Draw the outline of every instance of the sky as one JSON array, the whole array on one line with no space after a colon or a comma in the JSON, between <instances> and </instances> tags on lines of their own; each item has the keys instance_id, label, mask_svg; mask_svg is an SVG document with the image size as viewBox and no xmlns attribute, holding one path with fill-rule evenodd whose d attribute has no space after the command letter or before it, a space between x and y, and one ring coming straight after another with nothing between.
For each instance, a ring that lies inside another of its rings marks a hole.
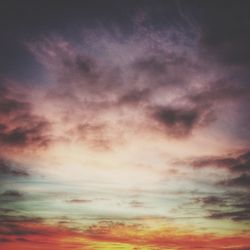
<instances>
[{"instance_id":1,"label":"sky","mask_svg":"<svg viewBox=\"0 0 250 250\"><path fill-rule=\"evenodd\" d=\"M196 0L111 0L55 1L8 0L0 3L0 200L0 249L17 250L119 250L250 250L250 245L250 74L250 2L245 0L200 1Z\"/></svg>"}]
</instances>

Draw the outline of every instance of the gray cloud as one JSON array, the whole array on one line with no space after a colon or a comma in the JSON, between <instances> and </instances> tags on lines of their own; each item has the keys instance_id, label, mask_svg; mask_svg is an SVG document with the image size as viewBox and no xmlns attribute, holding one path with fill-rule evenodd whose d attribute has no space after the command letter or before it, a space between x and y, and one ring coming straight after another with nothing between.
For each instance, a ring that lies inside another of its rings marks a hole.
<instances>
[{"instance_id":1,"label":"gray cloud","mask_svg":"<svg viewBox=\"0 0 250 250\"><path fill-rule=\"evenodd\" d=\"M209 124L210 111L196 108L191 108L187 107L183 108L170 107L166 106L167 107L153 107L152 118L160 124L165 130L168 135L177 138L184 138L190 135L195 128Z\"/></svg>"},{"instance_id":2,"label":"gray cloud","mask_svg":"<svg viewBox=\"0 0 250 250\"><path fill-rule=\"evenodd\" d=\"M224 186L232 187L236 187L249 188L250 186L250 174L241 174L241 175L224 180L218 183Z\"/></svg>"},{"instance_id":3,"label":"gray cloud","mask_svg":"<svg viewBox=\"0 0 250 250\"><path fill-rule=\"evenodd\" d=\"M244 221L249 221L250 219L250 197L248 192L240 191L236 192L228 192L215 195L209 196L198 197L194 199L194 201L201 205L205 210L208 214L207 217L211 219L215 219L219 220L224 219L229 219L237 222Z\"/></svg>"},{"instance_id":4,"label":"gray cloud","mask_svg":"<svg viewBox=\"0 0 250 250\"><path fill-rule=\"evenodd\" d=\"M233 211L225 212L213 210L210 211L210 216L209 214L208 218L213 219L230 219L234 221L246 221L250 220L250 209L246 210L236 211Z\"/></svg>"},{"instance_id":5,"label":"gray cloud","mask_svg":"<svg viewBox=\"0 0 250 250\"><path fill-rule=\"evenodd\" d=\"M21 192L14 190L8 190L4 192L1 194L2 197L13 198L11 197L15 198L19 198L23 197L23 194Z\"/></svg>"},{"instance_id":6,"label":"gray cloud","mask_svg":"<svg viewBox=\"0 0 250 250\"><path fill-rule=\"evenodd\" d=\"M70 199L72 200L68 200L65 202L72 203L80 204L84 203L88 203L92 202L92 200L84 199Z\"/></svg>"},{"instance_id":7,"label":"gray cloud","mask_svg":"<svg viewBox=\"0 0 250 250\"><path fill-rule=\"evenodd\" d=\"M226 169L233 173L248 173L250 170L250 152L249 150L245 150L244 152L236 154L229 156L216 156L199 158L189 161L188 163L192 166L196 168L210 167L215 168L221 168Z\"/></svg>"},{"instance_id":8,"label":"gray cloud","mask_svg":"<svg viewBox=\"0 0 250 250\"><path fill-rule=\"evenodd\" d=\"M29 175L30 174L26 171L20 168L15 166L16 165L7 160L2 158L0 158L0 177L3 176L3 177L5 176L22 177L28 177Z\"/></svg>"},{"instance_id":9,"label":"gray cloud","mask_svg":"<svg viewBox=\"0 0 250 250\"><path fill-rule=\"evenodd\" d=\"M0 93L0 117L2 121L0 125L0 147L8 149L9 148L17 148L24 149L24 147L43 147L49 145L50 139L47 135L50 125L48 121L41 117L33 114L31 104L25 101L18 100L17 97L14 97L14 91L7 87L2 84L2 89L3 89ZM18 94L21 95L21 93Z\"/></svg>"},{"instance_id":10,"label":"gray cloud","mask_svg":"<svg viewBox=\"0 0 250 250\"><path fill-rule=\"evenodd\" d=\"M15 190L7 190L1 194L0 197L0 204L4 204L8 202L16 202L24 200L25 197L23 193L19 191Z\"/></svg>"}]
</instances>

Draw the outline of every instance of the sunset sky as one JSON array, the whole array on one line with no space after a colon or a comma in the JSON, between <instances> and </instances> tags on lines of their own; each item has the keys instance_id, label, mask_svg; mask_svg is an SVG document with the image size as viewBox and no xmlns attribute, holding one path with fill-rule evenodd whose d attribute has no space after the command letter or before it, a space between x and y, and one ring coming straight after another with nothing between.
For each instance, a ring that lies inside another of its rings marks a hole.
<instances>
[{"instance_id":1,"label":"sunset sky","mask_svg":"<svg viewBox=\"0 0 250 250\"><path fill-rule=\"evenodd\" d=\"M214 250L250 250L250 58L250 1L244 0L197 1L193 0L84 0L80 1L18 0L8 0L0 2L0 25L1 29L0 50L0 250L191 250L195 249Z\"/></svg>"}]
</instances>

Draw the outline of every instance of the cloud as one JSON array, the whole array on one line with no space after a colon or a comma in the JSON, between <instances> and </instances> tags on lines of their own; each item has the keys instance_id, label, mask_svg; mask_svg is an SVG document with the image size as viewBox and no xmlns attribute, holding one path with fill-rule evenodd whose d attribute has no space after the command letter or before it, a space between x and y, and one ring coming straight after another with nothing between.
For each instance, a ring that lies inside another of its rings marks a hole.
<instances>
[{"instance_id":1,"label":"cloud","mask_svg":"<svg viewBox=\"0 0 250 250\"><path fill-rule=\"evenodd\" d=\"M189 57L185 50L185 45L180 46L177 50L173 44L171 44L171 49L166 47L162 44L156 48L147 48L147 53L142 54L137 57L131 64L132 71L134 74L134 80L138 80L142 79L152 90L156 90L159 88L167 88L172 90L179 87L189 85L188 79L192 79L193 75L195 74L196 70L202 64L198 65L195 56L193 58ZM180 40L183 39L186 39L182 37ZM185 77L183 72L185 71Z\"/></svg>"},{"instance_id":2,"label":"cloud","mask_svg":"<svg viewBox=\"0 0 250 250\"><path fill-rule=\"evenodd\" d=\"M250 197L248 191L240 191L236 192L227 192L215 195L195 198L194 201L202 205L202 206L208 214L207 218L217 220L221 220L228 219L232 220L236 222L242 222L246 221L246 222L250 220L249 211L250 213Z\"/></svg>"},{"instance_id":3,"label":"cloud","mask_svg":"<svg viewBox=\"0 0 250 250\"><path fill-rule=\"evenodd\" d=\"M84 203L88 203L92 202L92 200L84 199L70 199L72 200L68 200L65 202L72 203L80 204Z\"/></svg>"},{"instance_id":4,"label":"cloud","mask_svg":"<svg viewBox=\"0 0 250 250\"><path fill-rule=\"evenodd\" d=\"M230 178L229 178L220 182L219 184L224 185L222 186L235 187L249 188L250 186L250 174L242 174L236 177Z\"/></svg>"},{"instance_id":5,"label":"cloud","mask_svg":"<svg viewBox=\"0 0 250 250\"><path fill-rule=\"evenodd\" d=\"M242 102L241 98L249 96L249 88L243 84L238 84L241 80L225 70L218 69L216 65L212 65L210 60L204 59L197 50L200 34L191 39L187 33L176 27L174 29L159 27L155 29L148 27L143 23L134 24L134 30L121 41L120 36L122 32L119 28L115 34L98 26L88 31L84 31L80 41L74 42L55 34L51 36L43 37L27 44L28 48L36 58L56 80L53 87L48 91L47 100L60 109L57 115L64 120L70 121L78 119L85 120L89 123L106 121L112 112L113 123L119 123L121 127L129 123L133 126L138 126L135 116L139 117L143 124L156 125L165 135L179 139L187 137L200 128L209 126L218 120L223 120L224 116L221 112L221 106L234 102L234 107ZM108 144L99 133L96 137L100 137L100 144ZM107 129L118 133L113 137L118 137L119 132L115 131L108 123ZM128 111L125 116L124 111ZM198 29L194 32L199 33Z\"/></svg>"},{"instance_id":6,"label":"cloud","mask_svg":"<svg viewBox=\"0 0 250 250\"><path fill-rule=\"evenodd\" d=\"M5 213L3 214L10 213L17 211L15 209L7 208L0 208L0 213Z\"/></svg>"},{"instance_id":7,"label":"cloud","mask_svg":"<svg viewBox=\"0 0 250 250\"><path fill-rule=\"evenodd\" d=\"M214 210L216 211L211 210L209 215L208 218L213 219L217 219L215 220L222 219L230 219L234 221L249 221L250 219L250 209L246 210L230 211L223 212L223 211Z\"/></svg>"},{"instance_id":8,"label":"cloud","mask_svg":"<svg viewBox=\"0 0 250 250\"><path fill-rule=\"evenodd\" d=\"M151 247L159 249L173 248L184 249L190 248L195 249L200 249L205 246L208 249L216 248L217 250L224 249L225 245L231 245L243 248L249 246L249 235L246 233L222 236L216 236L213 234L207 234L198 233L194 230L185 228L179 228L169 225L167 227L155 228L148 228L133 224L117 223L110 221L104 221L94 224L83 230L75 230L65 226L49 225L41 221L23 220L18 219L13 224L9 224L4 223L0 225L0 232L5 239L10 239L11 241L4 243L6 248L17 246L13 241L13 237L26 239L17 242L18 246L18 249L27 249L27 246L37 248L37 246L42 244L42 249L50 249L52 243L54 247L61 245L64 241L64 247L75 249L86 247L93 249L103 249L103 246L110 247L114 245L117 246L122 246L125 244L134 248Z\"/></svg>"},{"instance_id":9,"label":"cloud","mask_svg":"<svg viewBox=\"0 0 250 250\"><path fill-rule=\"evenodd\" d=\"M7 155L25 162L32 168L40 168L42 174L51 176L48 181L18 179L18 186L27 189L34 185L39 192L52 187L65 188L60 184L64 179L66 185L73 185L72 192L81 186L71 180L89 179L93 193L100 185L108 188L103 192L104 198L115 195L117 186L121 185L136 190L141 183L132 178L141 173L141 181L152 183L152 194L148 199L160 198L171 189L186 187L190 188L215 189L219 191L236 189L245 191L249 189L249 150L239 154L222 155L192 159L187 163L194 168L180 170L177 176L164 168L172 168L167 158L213 152L220 152L231 147L236 148L243 144L238 136L241 130L248 128L248 115L249 82L248 35L246 24L249 20L241 5L231 8L234 4L230 1L231 10L223 9L229 5L223 0L216 9L215 1L203 4L193 1L188 3L193 11L189 17L182 9L182 1L173 1L177 13L166 7L173 4L150 3L153 8L162 9L165 15L148 20L145 13L133 23L129 9L123 9L123 15L114 19L125 19L126 31L108 24L108 28L88 26L89 21L75 25L83 30L75 35L72 28L69 33L64 28L72 26L70 22L66 25L60 25L57 18L52 19L63 28L64 38L55 26L51 32L52 36L33 37L28 46L33 55L44 68L36 74L38 65L29 65L28 70L39 78L39 83L34 83L30 89L21 90L6 83L0 89L0 151ZM97 225L82 233L80 243L84 238L102 243L111 243L132 244L132 249L146 244L145 248L168 248L193 249L206 246L211 250L217 243L214 235L200 235L193 232L166 228L149 232L139 226L112 223ZM226 219L242 221L247 220L248 203L229 199L219 194L213 194L206 197L198 197L196 201L211 218ZM66 232L72 239L76 234L38 224L15 218L6 217L17 230L12 232L20 235L22 230L35 241L40 243L39 230L48 232L42 239L43 244L49 238L50 247L54 244L49 235L51 233L67 242ZM3 160L0 164L0 181L30 176L27 172L16 164ZM9 183L1 195L2 200L14 200L25 197L19 190L9 190ZM49 13L49 19L59 14L66 24L69 20L66 6L63 2L60 6L53 5L53 10L60 9L57 13ZM64 199L64 205L69 208L92 201L72 196ZM133 200L124 205L139 208L145 207L143 202ZM182 194L165 205L169 208L180 202ZM188 26L197 17L201 23L192 29ZM61 138L51 149L47 148L57 136ZM103 8L94 8L97 12L97 16L103 16ZM103 213L109 213L105 206L110 202L103 202ZM105 3L99 5L108 11L110 4ZM55 207L48 199L48 212ZM168 174L169 183L165 183L163 172ZM178 20L173 22L172 18L189 23L182 26ZM114 15L105 15L104 19L112 20ZM110 150L111 152L89 152L93 150ZM154 213L162 213L162 209L158 207ZM30 154L22 154L24 150L31 150ZM118 213L130 213L119 208ZM125 218L115 213L111 217ZM36 203L26 208L33 210ZM86 3L86 8L78 8L87 10L90 3ZM236 36L231 35L231 26ZM32 9L24 5L21 9ZM112 13L116 10L111 3ZM221 248L228 244L226 239ZM223 177L217 169L223 170ZM156 201L160 207L164 203ZM127 5L134 6L130 0ZM41 152L45 147L48 152ZM68 208L67 213L74 213ZM243 133L245 138L249 131ZM53 177L57 181L53 185ZM239 139L234 141L231 136ZM39 150L34 155L33 150ZM89 17L93 19L91 11ZM213 180L213 186L209 186Z\"/></svg>"},{"instance_id":10,"label":"cloud","mask_svg":"<svg viewBox=\"0 0 250 250\"><path fill-rule=\"evenodd\" d=\"M190 110L176 109L162 107L155 111L154 115L155 119L166 127L169 131L169 133L174 135L175 136L185 136L189 134L193 128L197 121L199 116L198 112L194 110Z\"/></svg>"},{"instance_id":11,"label":"cloud","mask_svg":"<svg viewBox=\"0 0 250 250\"><path fill-rule=\"evenodd\" d=\"M114 141L108 134L108 132L110 129L106 123L102 122L95 121L91 121L91 122L80 123L80 124L76 126L76 128L72 130L72 134L76 135L78 141L83 142L89 146L91 148L97 150L107 150L112 148Z\"/></svg>"},{"instance_id":12,"label":"cloud","mask_svg":"<svg viewBox=\"0 0 250 250\"><path fill-rule=\"evenodd\" d=\"M202 157L189 161L189 164L195 168L211 167L212 168L222 168L227 170L233 173L248 173L250 170L250 151L249 150L245 150L239 154L234 154L227 156L220 156Z\"/></svg>"},{"instance_id":13,"label":"cloud","mask_svg":"<svg viewBox=\"0 0 250 250\"><path fill-rule=\"evenodd\" d=\"M7 190L1 194L0 197L0 204L3 203L1 204L8 202L13 202L20 201L24 199L24 194L19 191L15 190Z\"/></svg>"},{"instance_id":14,"label":"cloud","mask_svg":"<svg viewBox=\"0 0 250 250\"><path fill-rule=\"evenodd\" d=\"M153 118L164 128L168 135L169 135L176 138L181 138L189 136L192 132L193 130L199 126L203 125L204 121L208 115L207 111L200 110L196 108L182 108L170 107L166 106L168 107L157 107L153 108L152 118Z\"/></svg>"},{"instance_id":15,"label":"cloud","mask_svg":"<svg viewBox=\"0 0 250 250\"><path fill-rule=\"evenodd\" d=\"M9 115L13 113L16 113L21 112L25 109L29 109L29 104L25 102L23 102L13 99L5 97L2 95L1 94L0 107L0 115Z\"/></svg>"},{"instance_id":16,"label":"cloud","mask_svg":"<svg viewBox=\"0 0 250 250\"><path fill-rule=\"evenodd\" d=\"M164 119L160 111L148 119L148 109L156 109L159 105L154 101L160 93L167 92L166 99L169 105L169 95L175 95L184 85L188 85L192 78L196 75L197 67L203 67L196 57L196 52L189 58L192 41L188 44L189 39L186 35L174 30L164 30L157 32L146 27L139 27L135 26L135 30L121 44L119 36L97 27L81 39L82 45L76 44L56 35L31 42L27 46L36 58L56 79L55 88L49 90L48 100L61 108L60 115L67 114L67 119L85 119L90 124L94 115L97 123L114 113L113 123L123 121L127 124L136 125L133 118L136 114L131 114L136 112L132 107L137 107L141 118L145 123L153 123L157 119L162 123ZM169 133L177 138L179 134L185 136L194 128L193 124L206 113L196 107L181 111L173 102L173 108L178 114L175 122L166 121ZM178 44L173 40L172 33L178 38ZM125 108L129 111L127 115L123 115ZM141 34L139 38L137 32ZM107 128L114 131L113 128Z\"/></svg>"},{"instance_id":17,"label":"cloud","mask_svg":"<svg viewBox=\"0 0 250 250\"><path fill-rule=\"evenodd\" d=\"M0 158L0 177L3 176L23 177L28 177L29 175L30 174L26 171L22 169L17 167L9 161L2 158Z\"/></svg>"},{"instance_id":18,"label":"cloud","mask_svg":"<svg viewBox=\"0 0 250 250\"><path fill-rule=\"evenodd\" d=\"M34 145L41 146L46 146L49 142L48 138L43 137L42 134L45 129L47 129L47 125L49 125L45 122L32 120L32 117L28 119L33 123L31 126L23 127L17 127L8 131L4 131L0 133L0 140L2 145L8 147L14 147Z\"/></svg>"},{"instance_id":19,"label":"cloud","mask_svg":"<svg viewBox=\"0 0 250 250\"><path fill-rule=\"evenodd\" d=\"M2 215L1 214L0 219L3 224L6 223L21 223L19 224L26 223L35 223L42 222L43 220L43 219L39 217L35 217L20 215Z\"/></svg>"},{"instance_id":20,"label":"cloud","mask_svg":"<svg viewBox=\"0 0 250 250\"><path fill-rule=\"evenodd\" d=\"M223 169L227 170L230 174L230 176L226 177L228 178L218 182L217 184L224 186L231 187L237 187L248 188L250 184L250 153L248 149L247 149L240 153L236 153L226 156L220 156L202 157L192 160L190 160L186 161L186 164L190 165L195 168L208 168Z\"/></svg>"},{"instance_id":21,"label":"cloud","mask_svg":"<svg viewBox=\"0 0 250 250\"><path fill-rule=\"evenodd\" d=\"M19 198L23 197L23 194L18 191L14 190L8 190L4 192L0 195L3 197L7 197L7 198L11 197L15 198Z\"/></svg>"},{"instance_id":22,"label":"cloud","mask_svg":"<svg viewBox=\"0 0 250 250\"><path fill-rule=\"evenodd\" d=\"M225 201L223 197L213 196L206 196L208 197L197 198L196 201L201 202L203 206L217 206L224 205L225 203Z\"/></svg>"},{"instance_id":23,"label":"cloud","mask_svg":"<svg viewBox=\"0 0 250 250\"><path fill-rule=\"evenodd\" d=\"M21 236L36 235L48 235L48 233L42 229L42 225L40 226L38 225L43 223L40 219L36 218L20 216L2 216L1 218L1 222L0 231L1 235L5 235L6 236L10 235L14 236L18 236L23 235ZM37 224L38 226L35 225Z\"/></svg>"},{"instance_id":24,"label":"cloud","mask_svg":"<svg viewBox=\"0 0 250 250\"><path fill-rule=\"evenodd\" d=\"M103 242L124 243L129 244L133 246L140 247L153 247L161 249L172 248L185 249L189 248L196 249L200 249L205 246L207 250L216 247L216 249L223 249L225 245L225 242L232 244L238 244L243 247L249 244L247 238L231 237L217 237L212 234L196 234L194 231L177 228L169 226L170 227L164 227L160 229L153 229L140 227L140 225L129 225L122 223L103 222L96 225L91 226L85 233L86 237L97 242Z\"/></svg>"},{"instance_id":25,"label":"cloud","mask_svg":"<svg viewBox=\"0 0 250 250\"><path fill-rule=\"evenodd\" d=\"M32 105L26 101L20 100L18 98L23 98L23 93L19 91L12 88L8 88L3 85L2 88L3 89L0 93L0 116L1 120L0 129L0 147L4 149L12 149L14 148L23 149L27 147L34 148L47 146L50 142L50 138L48 137L48 133L50 125L46 119L32 113Z\"/></svg>"}]
</instances>

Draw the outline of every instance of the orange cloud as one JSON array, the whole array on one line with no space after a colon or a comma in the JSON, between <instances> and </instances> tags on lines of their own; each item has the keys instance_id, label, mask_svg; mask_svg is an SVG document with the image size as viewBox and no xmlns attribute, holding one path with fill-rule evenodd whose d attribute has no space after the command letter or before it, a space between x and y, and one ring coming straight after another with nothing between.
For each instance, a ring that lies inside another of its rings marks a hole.
<instances>
[{"instance_id":1,"label":"orange cloud","mask_svg":"<svg viewBox=\"0 0 250 250\"><path fill-rule=\"evenodd\" d=\"M60 249L86 250L97 249L115 249L114 246L116 246L120 249L157 249L161 250L166 249L176 249L180 250L193 249L201 249L214 250L229 249L233 250L240 249L247 249L250 245L250 233L238 235L226 235L204 234L191 230L182 229L171 226L167 228L151 229L139 225L108 222L103 222L90 226L87 230L80 231L55 225L47 225L39 223L26 222L22 224L14 225L12 229L16 227L12 234L8 231L1 230L2 236L0 241L4 249L13 250L31 250L35 249L39 250Z\"/></svg>"}]
</instances>

